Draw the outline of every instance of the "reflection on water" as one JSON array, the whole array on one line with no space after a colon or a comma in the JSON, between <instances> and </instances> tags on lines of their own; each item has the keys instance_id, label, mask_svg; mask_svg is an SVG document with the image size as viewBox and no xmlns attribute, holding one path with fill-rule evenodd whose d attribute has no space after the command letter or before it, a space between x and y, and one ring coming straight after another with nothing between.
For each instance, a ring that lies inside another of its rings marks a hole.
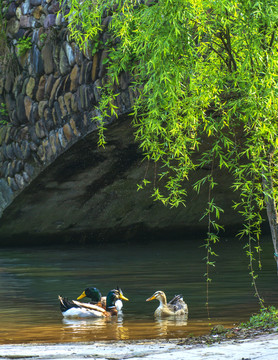
<instances>
[{"instance_id":1,"label":"reflection on water","mask_svg":"<svg viewBox=\"0 0 278 360\"><path fill-rule=\"evenodd\" d=\"M63 319L63 323L66 325L65 329L69 330L75 335L79 338L81 333L87 338L98 340L99 335L103 338L107 337L106 333L109 332L109 338L120 340L126 340L130 338L129 331L128 327L124 325L123 317L110 317L112 318L88 319L84 320L72 319Z\"/></svg>"},{"instance_id":2,"label":"reflection on water","mask_svg":"<svg viewBox=\"0 0 278 360\"><path fill-rule=\"evenodd\" d=\"M158 243L144 245L88 247L49 249L0 249L0 314L1 318L0 343L33 342L56 342L163 338L185 337L192 334L196 335L208 332L213 325L219 323L229 326L245 320L253 313L258 311L258 303L253 291L248 273L248 261L238 240L222 242L215 251L220 255L217 259L216 268L211 275L213 281L210 287L210 312L212 319L208 320L205 305L206 298L204 277L205 265L202 260L204 256L204 250L197 241ZM61 295L75 300L87 286L97 286L105 296L110 289L120 286L130 301L124 302L123 317L117 317L79 320L71 319L64 319L60 311L57 296ZM182 293L189 307L189 317L188 322L183 319L154 319L153 314L158 304L157 300L151 303L144 301L157 290L164 290L169 300L176 294ZM258 286L267 304L277 305L277 278L271 241L267 238L263 256L263 269L259 276Z\"/></svg>"},{"instance_id":3,"label":"reflection on water","mask_svg":"<svg viewBox=\"0 0 278 360\"><path fill-rule=\"evenodd\" d=\"M184 336L184 328L187 327L187 319L182 318L178 318L174 319L175 318L167 319L163 319L157 318L159 319L155 319L155 323L159 337L166 338L171 337L172 332L176 332L174 333L177 334L177 337L181 337Z\"/></svg>"}]
</instances>

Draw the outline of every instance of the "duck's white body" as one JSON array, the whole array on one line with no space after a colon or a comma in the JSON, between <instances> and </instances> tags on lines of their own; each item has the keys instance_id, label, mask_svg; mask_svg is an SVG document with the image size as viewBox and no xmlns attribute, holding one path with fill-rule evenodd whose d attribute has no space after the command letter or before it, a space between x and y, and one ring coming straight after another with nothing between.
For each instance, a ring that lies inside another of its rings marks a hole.
<instances>
[{"instance_id":1,"label":"duck's white body","mask_svg":"<svg viewBox=\"0 0 278 360\"><path fill-rule=\"evenodd\" d=\"M79 318L98 317L96 318L103 317L107 317L108 315L107 311L104 309L96 305L86 303L82 303L74 300L70 301L66 299L59 296L60 303L62 308L63 308L62 313L64 317L69 318Z\"/></svg>"},{"instance_id":2,"label":"duck's white body","mask_svg":"<svg viewBox=\"0 0 278 360\"><path fill-rule=\"evenodd\" d=\"M102 313L87 309L83 308L71 308L66 311L62 313L65 318L88 318L97 317L95 318L104 317L102 314Z\"/></svg>"}]
</instances>

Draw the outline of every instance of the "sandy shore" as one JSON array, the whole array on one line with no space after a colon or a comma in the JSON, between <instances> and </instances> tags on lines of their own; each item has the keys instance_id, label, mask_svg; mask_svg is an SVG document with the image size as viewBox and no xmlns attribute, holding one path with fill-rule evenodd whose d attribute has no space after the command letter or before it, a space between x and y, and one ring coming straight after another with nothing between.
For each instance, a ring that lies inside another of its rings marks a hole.
<instances>
[{"instance_id":1,"label":"sandy shore","mask_svg":"<svg viewBox=\"0 0 278 360\"><path fill-rule=\"evenodd\" d=\"M178 340L164 341L138 341L81 343L59 344L22 344L0 345L0 359L44 359L59 360L64 359L77 360L86 359L109 360L127 359L138 360L166 360L173 359L177 360L186 359L194 360L201 359L207 359L220 360L224 359L243 360L253 360L257 359L264 360L273 360L278 359L278 333L260 335L250 339L239 339L226 341L209 345L203 343L187 345Z\"/></svg>"}]
</instances>

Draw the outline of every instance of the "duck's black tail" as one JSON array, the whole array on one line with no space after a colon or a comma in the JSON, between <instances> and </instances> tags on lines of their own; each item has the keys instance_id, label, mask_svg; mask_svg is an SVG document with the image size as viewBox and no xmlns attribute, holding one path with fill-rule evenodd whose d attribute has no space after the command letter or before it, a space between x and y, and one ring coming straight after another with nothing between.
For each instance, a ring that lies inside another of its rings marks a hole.
<instances>
[{"instance_id":1,"label":"duck's black tail","mask_svg":"<svg viewBox=\"0 0 278 360\"><path fill-rule=\"evenodd\" d=\"M60 302L60 306L61 312L64 312L70 309L71 308L76 307L77 309L78 305L75 304L71 301L66 298L63 297L59 295L58 298Z\"/></svg>"}]
</instances>

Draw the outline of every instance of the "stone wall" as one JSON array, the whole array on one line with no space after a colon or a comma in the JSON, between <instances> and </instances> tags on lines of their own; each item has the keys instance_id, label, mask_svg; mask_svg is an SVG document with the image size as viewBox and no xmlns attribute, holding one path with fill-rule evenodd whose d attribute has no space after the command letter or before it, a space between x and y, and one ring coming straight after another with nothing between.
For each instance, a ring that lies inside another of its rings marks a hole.
<instances>
[{"instance_id":1,"label":"stone wall","mask_svg":"<svg viewBox=\"0 0 278 360\"><path fill-rule=\"evenodd\" d=\"M106 80L106 73L104 61L107 56L107 50L99 51L92 56L89 52L82 52L70 39L66 24L59 10L59 2L55 0L18 0L16 1L2 1L2 12L7 22L7 36L10 60L0 67L0 102L6 104L8 112L8 123L0 126L0 214L12 201L44 168L50 164L62 153L87 134L97 129L97 124L91 120L97 114L95 108L101 96L102 87ZM127 113L130 109L134 98L134 94L129 87L129 79L127 74L122 74L119 83L119 88L114 90L119 94L116 100L119 115ZM20 54L18 45L23 38L31 38L31 46L24 54ZM104 30L103 36L107 36Z\"/></svg>"}]
</instances>

